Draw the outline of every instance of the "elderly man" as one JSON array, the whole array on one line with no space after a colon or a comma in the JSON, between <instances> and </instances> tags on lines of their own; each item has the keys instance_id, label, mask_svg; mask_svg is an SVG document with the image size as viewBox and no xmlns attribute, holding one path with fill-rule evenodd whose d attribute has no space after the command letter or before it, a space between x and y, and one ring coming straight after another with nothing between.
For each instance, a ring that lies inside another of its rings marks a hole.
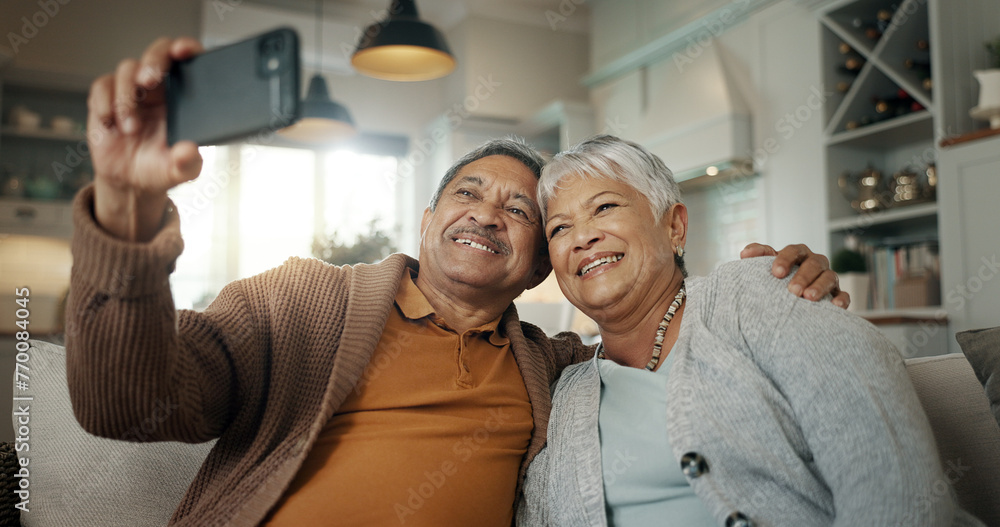
<instances>
[{"instance_id":1,"label":"elderly man","mask_svg":"<svg viewBox=\"0 0 1000 527\"><path fill-rule=\"evenodd\" d=\"M519 322L512 302L521 292L542 282L549 270L534 192L542 163L536 152L514 141L493 141L462 158L446 175L423 217L419 262L399 253L376 265L334 267L315 260L293 259L268 272L227 285L205 312L175 311L167 278L182 248L178 217L166 196L167 189L198 176L202 160L192 142L166 147L162 74L171 63L202 51L197 41L160 39L138 60L122 61L115 73L96 80L90 92L88 126L96 178L74 201L74 263L68 322L67 359L70 390L77 419L90 432L111 438L136 437L128 432L156 411L156 428L143 427L144 440L218 441L173 516L172 525L472 525L510 525L513 505L528 463L543 445L550 406L549 386L565 366L593 355L573 334L551 339L533 326ZM783 250L781 274L803 261L797 281L822 295L837 286L823 259L799 247Z\"/></svg>"}]
</instances>

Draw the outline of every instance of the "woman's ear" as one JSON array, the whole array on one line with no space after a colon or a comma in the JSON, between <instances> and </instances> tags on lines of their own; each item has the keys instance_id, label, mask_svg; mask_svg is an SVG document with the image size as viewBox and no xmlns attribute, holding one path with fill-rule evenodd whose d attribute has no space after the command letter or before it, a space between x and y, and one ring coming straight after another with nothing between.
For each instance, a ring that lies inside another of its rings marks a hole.
<instances>
[{"instance_id":1,"label":"woman's ear","mask_svg":"<svg viewBox=\"0 0 1000 527\"><path fill-rule=\"evenodd\" d=\"M671 242L674 247L685 247L686 241L688 222L688 212L686 206L682 203L677 203L672 206L665 215L666 223L670 230L670 236Z\"/></svg>"}]
</instances>

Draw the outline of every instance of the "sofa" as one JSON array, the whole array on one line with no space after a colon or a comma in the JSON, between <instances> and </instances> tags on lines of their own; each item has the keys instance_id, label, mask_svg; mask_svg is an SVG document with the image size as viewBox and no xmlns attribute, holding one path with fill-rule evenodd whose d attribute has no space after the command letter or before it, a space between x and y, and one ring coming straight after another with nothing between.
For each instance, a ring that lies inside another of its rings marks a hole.
<instances>
[{"instance_id":1,"label":"sofa","mask_svg":"<svg viewBox=\"0 0 1000 527\"><path fill-rule=\"evenodd\" d=\"M15 443L0 444L0 468L3 472L0 493L0 525L46 526L59 525L90 525L134 527L165 525L213 444L150 443L141 444L98 438L85 433L74 420L66 386L64 348L48 343L31 340L25 365L29 367L27 388L18 385L15 377L13 422L16 438ZM933 429L947 481L933 487L927 496L928 503L953 491L960 505L990 526L1000 526L1000 338L1000 328L959 333L958 338L964 353L905 360L906 367Z\"/></svg>"}]
</instances>

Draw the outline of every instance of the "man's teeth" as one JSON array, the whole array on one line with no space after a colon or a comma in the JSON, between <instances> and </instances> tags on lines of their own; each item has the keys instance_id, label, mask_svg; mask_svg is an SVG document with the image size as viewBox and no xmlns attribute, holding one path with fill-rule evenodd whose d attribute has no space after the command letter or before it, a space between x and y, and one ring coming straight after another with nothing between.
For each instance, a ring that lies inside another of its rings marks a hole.
<instances>
[{"instance_id":1,"label":"man's teeth","mask_svg":"<svg viewBox=\"0 0 1000 527\"><path fill-rule=\"evenodd\" d=\"M497 252L484 245L475 242L467 239L457 239L454 241L482 250L487 251L494 254L497 254Z\"/></svg>"},{"instance_id":2,"label":"man's teeth","mask_svg":"<svg viewBox=\"0 0 1000 527\"><path fill-rule=\"evenodd\" d=\"M601 265L613 263L618 261L623 257L620 255L615 255L601 258L594 261L588 264L582 269L580 274L581 276L586 274L593 269Z\"/></svg>"}]
</instances>

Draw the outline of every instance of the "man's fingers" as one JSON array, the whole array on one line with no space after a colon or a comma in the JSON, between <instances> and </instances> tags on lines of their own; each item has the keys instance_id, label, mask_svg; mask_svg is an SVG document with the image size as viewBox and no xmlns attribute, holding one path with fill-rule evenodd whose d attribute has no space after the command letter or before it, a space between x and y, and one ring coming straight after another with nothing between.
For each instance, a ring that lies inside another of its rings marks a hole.
<instances>
[{"instance_id":1,"label":"man's fingers","mask_svg":"<svg viewBox=\"0 0 1000 527\"><path fill-rule=\"evenodd\" d=\"M777 252L775 259L772 265L772 274L778 278L784 278L793 266L801 264L811 253L805 245L799 244L794 245L788 245ZM796 277L803 272L800 268ZM806 282L800 285L806 285L810 282Z\"/></svg>"},{"instance_id":2,"label":"man's fingers","mask_svg":"<svg viewBox=\"0 0 1000 527\"><path fill-rule=\"evenodd\" d=\"M114 112L115 121L121 131L127 134L131 134L138 130L138 122L135 116L135 108L137 103L135 78L138 62L133 59L126 59L119 64L115 74L114 85Z\"/></svg>"},{"instance_id":3,"label":"man's fingers","mask_svg":"<svg viewBox=\"0 0 1000 527\"><path fill-rule=\"evenodd\" d=\"M88 97L88 130L101 130L109 128L114 125L113 105L112 101L113 97L113 92L114 76L109 74L101 77L97 79L92 83Z\"/></svg>"},{"instance_id":4,"label":"man's fingers","mask_svg":"<svg viewBox=\"0 0 1000 527\"><path fill-rule=\"evenodd\" d=\"M851 299L849 293L841 290L834 296L832 302L839 307L846 309L851 305Z\"/></svg>"},{"instance_id":5,"label":"man's fingers","mask_svg":"<svg viewBox=\"0 0 1000 527\"><path fill-rule=\"evenodd\" d=\"M788 290L797 296L801 296L808 299L814 299L809 294L817 292L814 290L808 290L808 288L816 288L815 282L823 277L824 268L816 261L812 259L806 259L801 263L789 282L788 286ZM789 263L789 266L797 264ZM786 275L787 271L790 267L786 267Z\"/></svg>"},{"instance_id":6,"label":"man's fingers","mask_svg":"<svg viewBox=\"0 0 1000 527\"><path fill-rule=\"evenodd\" d=\"M169 49L171 59L176 60L184 60L193 56L204 52L204 48L198 40L188 37L180 37L172 42Z\"/></svg>"},{"instance_id":7,"label":"man's fingers","mask_svg":"<svg viewBox=\"0 0 1000 527\"><path fill-rule=\"evenodd\" d=\"M812 264L812 259L801 265L793 280L798 291L800 291L802 297L808 300L818 300L828 294L833 294L839 291L839 278L837 274L829 269L819 270L816 264ZM790 282L788 290L796 294L792 284ZM808 274L803 277L804 272Z\"/></svg>"},{"instance_id":8,"label":"man's fingers","mask_svg":"<svg viewBox=\"0 0 1000 527\"><path fill-rule=\"evenodd\" d=\"M173 62L187 59L204 51L202 45L197 40L187 37L172 39L161 37L148 46L140 60L140 66L137 77L138 85L146 89L153 89L160 85Z\"/></svg>"},{"instance_id":9,"label":"man's fingers","mask_svg":"<svg viewBox=\"0 0 1000 527\"><path fill-rule=\"evenodd\" d=\"M146 49L141 58L137 76L137 84L144 89L152 89L159 85L162 81L164 74L169 68L171 61L169 53L172 42L169 38L160 38L155 41Z\"/></svg>"},{"instance_id":10,"label":"man's fingers","mask_svg":"<svg viewBox=\"0 0 1000 527\"><path fill-rule=\"evenodd\" d=\"M203 161L196 144L191 141L180 141L173 146L170 150L170 186L172 187L184 182L189 181L196 178L200 173Z\"/></svg>"},{"instance_id":11,"label":"man's fingers","mask_svg":"<svg viewBox=\"0 0 1000 527\"><path fill-rule=\"evenodd\" d=\"M766 256L775 256L777 253L771 246L758 243L750 243L741 251L740 256L741 259Z\"/></svg>"}]
</instances>

